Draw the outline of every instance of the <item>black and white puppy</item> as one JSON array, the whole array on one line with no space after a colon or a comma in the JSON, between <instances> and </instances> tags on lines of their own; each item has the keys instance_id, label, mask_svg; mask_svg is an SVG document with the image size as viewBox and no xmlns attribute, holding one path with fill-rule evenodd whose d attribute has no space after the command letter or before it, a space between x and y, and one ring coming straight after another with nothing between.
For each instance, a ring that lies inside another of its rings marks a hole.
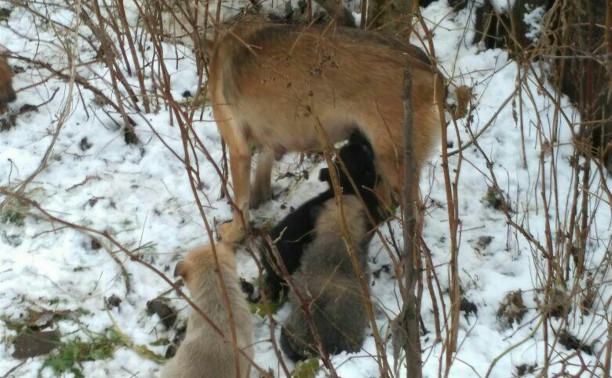
<instances>
[{"instance_id":1,"label":"black and white puppy","mask_svg":"<svg viewBox=\"0 0 612 378\"><path fill-rule=\"evenodd\" d=\"M326 353L335 354L345 351L356 353L362 346L368 321L364 301L369 295L368 245L372 237L372 228L365 213L366 209L356 195L342 195L342 210L333 198L324 203L316 220L312 242L305 248L299 268L291 277L295 291L289 294L291 313L282 326L280 342L281 348L289 358L295 361L319 356L318 339ZM354 253L359 269L355 269L350 253ZM361 279L366 283L364 292L360 284Z\"/></svg>"},{"instance_id":2,"label":"black and white puppy","mask_svg":"<svg viewBox=\"0 0 612 378\"><path fill-rule=\"evenodd\" d=\"M268 300L277 301L283 297L287 290L286 282L282 275L285 270L291 275L299 268L304 249L314 241L315 226L320 215L331 199L333 203L335 195L332 187L330 173L327 167L320 171L319 180L328 182L329 186L328 190L311 199L289 214L269 231L270 239L275 242L278 257L265 242L261 249L262 263L265 269L264 288ZM336 160L333 165L337 172L343 194L348 195L356 193L346 173L351 177L376 223L380 222L382 218L379 202L373 190L378 178L374 164L374 153L368 140L358 131L354 131L349 138L348 143L339 150L339 156L346 168L346 172ZM369 229L375 228L372 224Z\"/></svg>"}]
</instances>

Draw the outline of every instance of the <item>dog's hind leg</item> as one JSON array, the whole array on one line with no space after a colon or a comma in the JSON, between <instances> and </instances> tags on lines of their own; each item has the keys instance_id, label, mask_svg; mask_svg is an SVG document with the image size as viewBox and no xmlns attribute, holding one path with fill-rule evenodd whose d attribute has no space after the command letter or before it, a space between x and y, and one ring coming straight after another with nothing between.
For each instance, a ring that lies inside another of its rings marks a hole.
<instances>
[{"instance_id":1,"label":"dog's hind leg","mask_svg":"<svg viewBox=\"0 0 612 378\"><path fill-rule=\"evenodd\" d=\"M259 153L254 181L254 182L251 188L250 205L253 209L272 197L271 182L271 173L275 160L274 152L269 149L265 148Z\"/></svg>"}]
</instances>

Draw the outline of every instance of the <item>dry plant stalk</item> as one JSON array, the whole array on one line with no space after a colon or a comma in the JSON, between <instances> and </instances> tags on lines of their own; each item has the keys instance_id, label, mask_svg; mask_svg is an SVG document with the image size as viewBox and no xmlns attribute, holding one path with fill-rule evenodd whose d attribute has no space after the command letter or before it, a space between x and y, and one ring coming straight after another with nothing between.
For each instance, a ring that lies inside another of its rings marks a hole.
<instances>
[{"instance_id":1,"label":"dry plant stalk","mask_svg":"<svg viewBox=\"0 0 612 378\"><path fill-rule=\"evenodd\" d=\"M404 127L405 137L403 205L403 240L404 244L401 258L404 273L402 278L405 282L405 286L401 292L403 303L401 312L394 321L394 356L397 361L399 354L398 347L402 348L405 355L407 376L413 378L422 378L421 348L419 328L420 306L415 295L417 283L420 275L419 262L419 254L416 229L416 214L418 195L418 175L413 156L412 139L413 121L411 96L412 90L412 79L410 69L405 69L404 74L403 99L404 103Z\"/></svg>"},{"instance_id":2,"label":"dry plant stalk","mask_svg":"<svg viewBox=\"0 0 612 378\"><path fill-rule=\"evenodd\" d=\"M447 203L450 244L450 263L449 270L450 284L449 293L451 301L450 312L450 323L445 326L447 334L444 344L445 359L444 364L444 378L448 377L458 345L458 339L460 308L460 289L458 259L459 245L458 235L459 231L459 199L457 191L462 158L458 160L452 182L449 170L449 156L446 132L447 128L445 117L445 94L437 93L437 104L440 117L442 156L442 165ZM423 43L427 45L435 68L437 62L433 40L433 35L427 26L422 16L418 14L417 20L425 34ZM444 80L440 75L436 75L436 80ZM440 359L440 373L444 362ZM446 324L446 314L444 316Z\"/></svg>"}]
</instances>

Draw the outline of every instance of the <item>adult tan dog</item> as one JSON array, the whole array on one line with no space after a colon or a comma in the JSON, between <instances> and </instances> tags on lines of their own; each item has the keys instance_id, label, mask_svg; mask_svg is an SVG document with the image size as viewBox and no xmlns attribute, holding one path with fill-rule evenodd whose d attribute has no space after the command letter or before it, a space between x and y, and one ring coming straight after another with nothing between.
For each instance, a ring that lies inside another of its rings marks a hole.
<instances>
[{"instance_id":1,"label":"adult tan dog","mask_svg":"<svg viewBox=\"0 0 612 378\"><path fill-rule=\"evenodd\" d=\"M415 46L387 37L354 29L309 27L241 23L220 37L214 46L209 44L209 87L215 119L222 137L228 146L234 194L234 221L221 226L221 239L228 241L239 241L243 236L249 220L248 207L269 198L271 171L274 160L288 151L304 151L321 150L322 141L335 142L346 138L356 125L367 136L373 147L378 171L386 183L398 194L402 188L404 141L403 121L404 117L402 94L404 71L407 66L412 74L412 94L414 125L412 132L415 160L420 168L437 139L441 130L438 105L444 98L444 86L426 55ZM253 191L249 191L251 156L250 141L263 151L258 163Z\"/></svg>"},{"instance_id":2,"label":"adult tan dog","mask_svg":"<svg viewBox=\"0 0 612 378\"><path fill-rule=\"evenodd\" d=\"M217 263L211 246L200 247L189 252L175 267L175 276L181 276L189 290L192 300L214 323L224 334L230 341L233 327L236 335L236 345L252 358L253 354L252 341L252 323L251 314L240 286L235 265L235 251L231 244L222 242L216 244ZM249 376L250 364L244 356L239 356L239 372L236 371L236 352L233 346L229 344L196 312L192 311L188 319L186 335L176 354L166 365L161 374L161 378L231 378L240 377L245 378ZM232 319L227 308L228 303L231 308ZM224 291L221 282L225 287Z\"/></svg>"}]
</instances>

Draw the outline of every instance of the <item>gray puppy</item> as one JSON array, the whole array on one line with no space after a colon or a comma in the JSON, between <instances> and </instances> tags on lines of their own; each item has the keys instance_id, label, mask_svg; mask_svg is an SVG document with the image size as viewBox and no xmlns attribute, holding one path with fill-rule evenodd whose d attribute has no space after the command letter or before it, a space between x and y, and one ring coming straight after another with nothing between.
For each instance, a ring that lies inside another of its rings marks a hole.
<instances>
[{"instance_id":1,"label":"gray puppy","mask_svg":"<svg viewBox=\"0 0 612 378\"><path fill-rule=\"evenodd\" d=\"M356 352L361 348L368 320L358 276L354 269L346 242L343 236L340 210L334 198L327 201L316 222L314 239L304 252L300 268L292 277L297 292L305 298L323 347L329 354L336 354L343 351ZM306 319L306 313L294 292L290 296L291 314L281 329L281 349L294 361L319 355L316 340ZM353 249L357 258L363 279L369 283L367 247L372 234L369 229L364 207L356 196L352 195L342 195L344 214Z\"/></svg>"},{"instance_id":2,"label":"gray puppy","mask_svg":"<svg viewBox=\"0 0 612 378\"><path fill-rule=\"evenodd\" d=\"M176 354L166 365L161 374L161 378L248 378L250 365L245 357L239 354L239 376L236 371L235 364L236 351L234 347L223 339L197 312L192 311L188 319L186 335ZM175 267L175 276L181 276L187 287L194 302L221 330L227 339L231 340L231 324L228 311L211 246L204 246L189 252ZM241 289L235 266L234 249L231 244L221 242L216 244L217 259L234 319L237 346L252 358L253 354L252 341L252 321L251 314Z\"/></svg>"}]
</instances>

